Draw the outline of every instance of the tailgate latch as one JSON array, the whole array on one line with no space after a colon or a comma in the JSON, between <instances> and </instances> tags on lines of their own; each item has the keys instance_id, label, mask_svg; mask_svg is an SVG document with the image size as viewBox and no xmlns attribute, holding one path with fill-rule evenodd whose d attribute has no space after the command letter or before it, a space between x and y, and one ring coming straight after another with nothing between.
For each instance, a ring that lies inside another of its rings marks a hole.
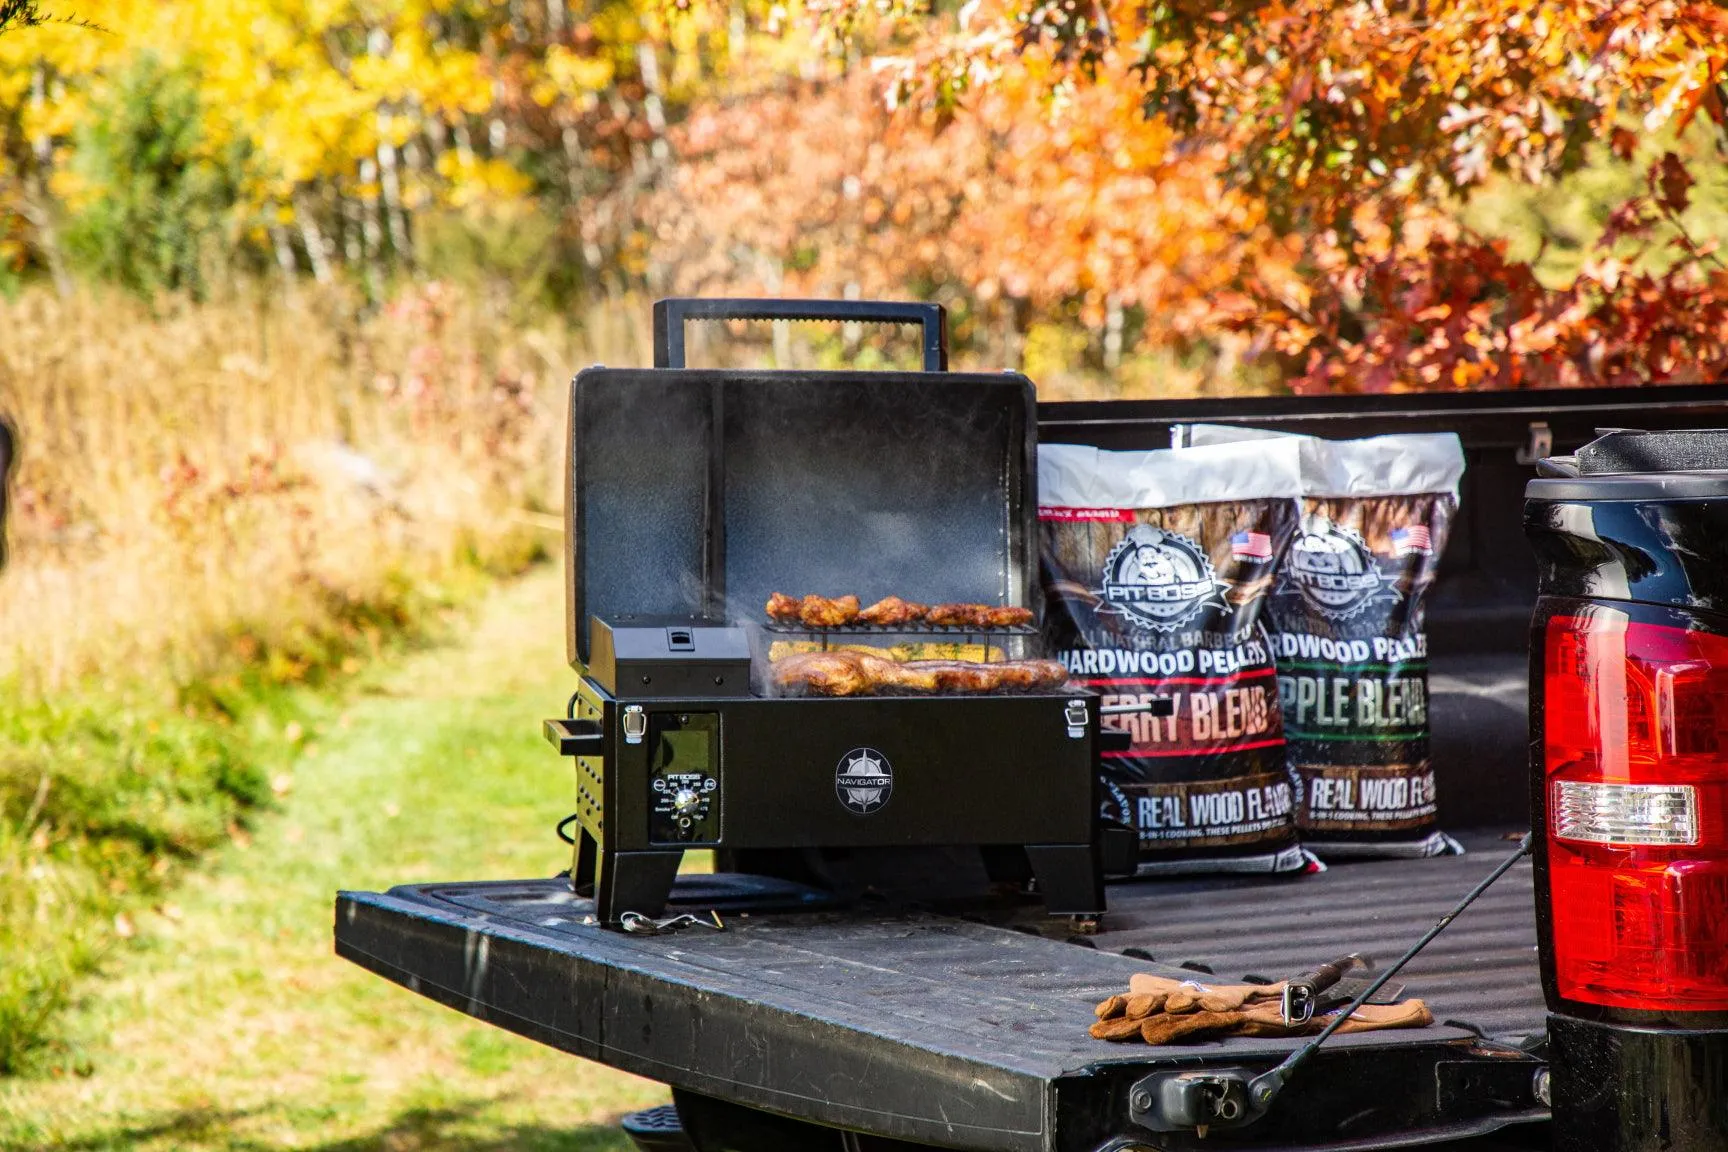
<instances>
[{"instance_id":1,"label":"tailgate latch","mask_svg":"<svg viewBox=\"0 0 1728 1152\"><path fill-rule=\"evenodd\" d=\"M1150 1074L1134 1084L1129 1093L1130 1119L1145 1128L1161 1132L1193 1131L1202 1138L1210 1128L1228 1129L1243 1126L1258 1119L1261 1113L1251 1105L1248 1089L1253 1073L1241 1067L1201 1071L1161 1072Z\"/></svg>"}]
</instances>

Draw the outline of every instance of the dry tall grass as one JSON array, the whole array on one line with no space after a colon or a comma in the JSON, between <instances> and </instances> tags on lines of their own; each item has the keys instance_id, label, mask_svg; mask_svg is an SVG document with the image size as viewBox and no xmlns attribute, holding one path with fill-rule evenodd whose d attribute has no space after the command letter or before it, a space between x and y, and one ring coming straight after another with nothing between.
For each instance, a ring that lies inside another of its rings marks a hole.
<instances>
[{"instance_id":1,"label":"dry tall grass","mask_svg":"<svg viewBox=\"0 0 1728 1152\"><path fill-rule=\"evenodd\" d=\"M223 303L142 302L109 291L63 299L41 290L0 305L0 406L20 427L22 454L15 484L11 566L0 580L0 681L34 696L119 669L181 683L226 658L237 634L268 642L299 627L331 597L362 598L392 573L430 578L459 553L489 556L521 545L534 509L555 505L565 381L581 364L646 362L645 304L596 309L581 325L552 319L526 326L500 306L432 284L368 315L341 293L271 293Z\"/></svg>"},{"instance_id":2,"label":"dry tall grass","mask_svg":"<svg viewBox=\"0 0 1728 1152\"><path fill-rule=\"evenodd\" d=\"M554 318L526 324L497 302L427 284L372 312L338 292L257 293L222 303L154 302L94 290L66 299L38 290L0 304L0 408L17 424L22 452L13 492L10 564L0 576L0 1076L63 1048L48 1039L78 980L126 930L126 911L224 836L243 837L247 812L271 796L271 774L290 755L302 708L292 690L416 624L439 586L489 563L507 567L554 543L566 380L584 362L646 362L645 304L596 309L579 324Z\"/></svg>"}]
</instances>

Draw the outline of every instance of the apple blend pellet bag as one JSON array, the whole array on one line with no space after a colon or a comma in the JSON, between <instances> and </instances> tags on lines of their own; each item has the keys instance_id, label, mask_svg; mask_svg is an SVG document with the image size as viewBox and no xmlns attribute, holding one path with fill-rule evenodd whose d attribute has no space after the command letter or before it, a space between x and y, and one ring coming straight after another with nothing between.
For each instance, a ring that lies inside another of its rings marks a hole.
<instances>
[{"instance_id":1,"label":"apple blend pellet bag","mask_svg":"<svg viewBox=\"0 0 1728 1152\"><path fill-rule=\"evenodd\" d=\"M1105 716L1106 725L1133 733L1130 751L1105 753L1102 772L1103 815L1138 831L1140 873L1301 870L1312 861L1297 844L1272 655L1262 616L1276 561L1297 528L1300 484L1298 447L1294 442L1173 451L1112 452L1075 444L1039 446L1040 541L1046 648L1110 706L1166 698L1174 703L1173 715L1126 714Z\"/></svg>"},{"instance_id":2,"label":"apple blend pellet bag","mask_svg":"<svg viewBox=\"0 0 1728 1152\"><path fill-rule=\"evenodd\" d=\"M1438 828L1436 773L1430 755L1427 701L1428 659L1423 608L1456 507L1465 458L1458 438L1451 433L1393 435L1346 442L1198 424L1187 429L1188 442L1207 452L1219 445L1299 443L1303 491L1301 524L1281 557L1267 608L1302 844L1324 859L1366 856L1429 856L1462 850Z\"/></svg>"}]
</instances>

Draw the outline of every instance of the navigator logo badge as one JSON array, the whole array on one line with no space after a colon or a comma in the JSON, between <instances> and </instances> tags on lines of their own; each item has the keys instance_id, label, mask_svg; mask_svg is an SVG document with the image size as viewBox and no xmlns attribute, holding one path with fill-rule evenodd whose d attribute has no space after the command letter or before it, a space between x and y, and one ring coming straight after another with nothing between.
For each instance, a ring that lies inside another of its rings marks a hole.
<instances>
[{"instance_id":1,"label":"navigator logo badge","mask_svg":"<svg viewBox=\"0 0 1728 1152\"><path fill-rule=\"evenodd\" d=\"M836 767L835 784L837 797L848 810L860 815L870 814L881 809L889 801L893 787L892 766L880 751L865 746L844 753Z\"/></svg>"}]
</instances>

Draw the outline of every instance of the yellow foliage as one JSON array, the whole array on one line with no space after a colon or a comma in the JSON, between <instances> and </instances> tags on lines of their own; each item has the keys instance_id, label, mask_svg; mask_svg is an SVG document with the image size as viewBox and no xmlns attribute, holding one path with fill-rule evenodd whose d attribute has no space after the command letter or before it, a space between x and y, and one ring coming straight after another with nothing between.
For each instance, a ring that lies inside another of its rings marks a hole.
<instances>
[{"instance_id":1,"label":"yellow foliage","mask_svg":"<svg viewBox=\"0 0 1728 1152\"><path fill-rule=\"evenodd\" d=\"M643 116L644 99L681 100L724 70L728 19L719 10L674 14L657 0L601 0L592 6L530 5L496 0L119 0L86 0L76 14L102 30L56 24L0 38L0 235L28 237L42 215L24 200L31 185L84 199L64 206L76 210L109 190L83 187L64 176L93 107L112 105L140 61L190 84L197 100L199 158L224 158L243 189L230 226L236 235L291 222L341 230L345 201L382 204L392 213L514 199L534 190L533 179L546 179L545 155L561 156L568 189L572 164L623 171L635 136L619 127ZM392 217L390 249L403 249L407 236ZM324 219L302 221L313 204Z\"/></svg>"},{"instance_id":2,"label":"yellow foliage","mask_svg":"<svg viewBox=\"0 0 1728 1152\"><path fill-rule=\"evenodd\" d=\"M439 159L438 170L448 183L448 198L454 207L472 207L495 201L507 201L526 196L532 189L532 182L522 173L505 161L464 156L455 152L447 152Z\"/></svg>"},{"instance_id":3,"label":"yellow foliage","mask_svg":"<svg viewBox=\"0 0 1728 1152\"><path fill-rule=\"evenodd\" d=\"M612 84L615 74L613 61L600 57L578 55L559 44L549 51L545 61L546 79L555 89L568 92L600 92Z\"/></svg>"}]
</instances>

